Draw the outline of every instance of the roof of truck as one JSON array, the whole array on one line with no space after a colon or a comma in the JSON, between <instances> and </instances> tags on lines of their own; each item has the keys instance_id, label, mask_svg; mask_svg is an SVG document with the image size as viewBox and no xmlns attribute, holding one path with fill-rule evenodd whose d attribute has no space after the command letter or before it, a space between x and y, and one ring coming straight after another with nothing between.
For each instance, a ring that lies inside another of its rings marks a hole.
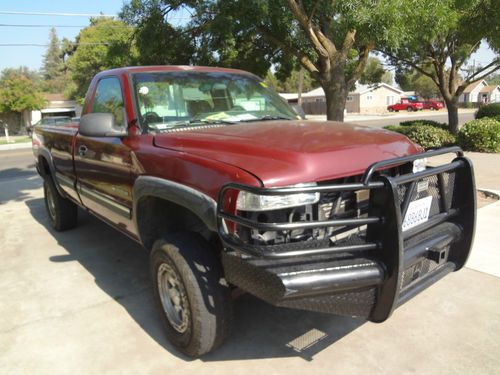
<instances>
[{"instance_id":1,"label":"roof of truck","mask_svg":"<svg viewBox=\"0 0 500 375\"><path fill-rule=\"evenodd\" d=\"M176 65L158 65L154 66L137 66L123 67L104 71L98 74L110 73L111 72L120 74L123 73L136 73L159 72L177 72L181 71L190 72L210 72L227 73L238 74L253 75L253 74L242 70L225 68L216 67L198 66Z\"/></svg>"}]
</instances>

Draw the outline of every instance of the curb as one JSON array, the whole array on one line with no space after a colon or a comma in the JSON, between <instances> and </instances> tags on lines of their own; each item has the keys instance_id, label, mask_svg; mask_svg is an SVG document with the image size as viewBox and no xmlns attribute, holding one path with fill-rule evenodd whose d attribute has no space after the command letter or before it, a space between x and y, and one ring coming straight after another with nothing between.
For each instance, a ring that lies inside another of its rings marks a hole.
<instances>
[{"instance_id":1,"label":"curb","mask_svg":"<svg viewBox=\"0 0 500 375\"><path fill-rule=\"evenodd\" d=\"M10 150L21 149L25 149L33 147L31 142L27 142L25 143L17 143L0 145L0 151Z\"/></svg>"},{"instance_id":2,"label":"curb","mask_svg":"<svg viewBox=\"0 0 500 375\"><path fill-rule=\"evenodd\" d=\"M481 192L488 196L491 196L492 198L496 198L496 201L486 205L480 208L478 208L478 210L491 209L497 207L500 203L500 191L487 189L481 188L476 188L476 190Z\"/></svg>"}]
</instances>

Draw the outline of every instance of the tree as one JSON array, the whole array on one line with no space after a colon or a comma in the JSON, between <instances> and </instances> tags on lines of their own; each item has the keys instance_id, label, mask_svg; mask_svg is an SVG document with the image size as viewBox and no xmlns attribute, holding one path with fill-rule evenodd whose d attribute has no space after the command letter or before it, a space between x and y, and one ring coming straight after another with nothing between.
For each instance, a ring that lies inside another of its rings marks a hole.
<instances>
[{"instance_id":1,"label":"tree","mask_svg":"<svg viewBox=\"0 0 500 375\"><path fill-rule=\"evenodd\" d=\"M59 93L63 91L66 83L65 76L65 66L60 42L57 36L55 28L50 29L49 44L43 60L41 71L44 79L43 87L45 91L53 93Z\"/></svg>"},{"instance_id":2,"label":"tree","mask_svg":"<svg viewBox=\"0 0 500 375\"><path fill-rule=\"evenodd\" d=\"M486 79L490 85L500 85L500 73L495 73L497 74L492 74L487 77Z\"/></svg>"},{"instance_id":3,"label":"tree","mask_svg":"<svg viewBox=\"0 0 500 375\"><path fill-rule=\"evenodd\" d=\"M393 64L414 69L431 80L439 90L447 106L449 128L455 135L458 131L458 100L468 85L483 79L500 68L500 33L498 27L498 21L500 17L498 4L497 0L449 0L443 1L422 0L413 3L415 7L428 7L433 10L427 17L418 19L410 18L408 22L413 32L405 38L399 46L386 46L380 49L391 59ZM492 49L496 50L496 57L490 62L472 71L464 70L470 57L479 47L482 41L486 41Z\"/></svg>"},{"instance_id":4,"label":"tree","mask_svg":"<svg viewBox=\"0 0 500 375\"><path fill-rule=\"evenodd\" d=\"M67 64L70 76L73 82L72 92L68 95L77 99L82 100L93 76L100 71L129 65L133 65L137 57L137 50L132 42L133 28L125 24L121 21L103 17L92 18L89 26L81 30L74 44L66 42L64 53L69 55L67 59Z\"/></svg>"},{"instance_id":5,"label":"tree","mask_svg":"<svg viewBox=\"0 0 500 375\"><path fill-rule=\"evenodd\" d=\"M422 74L414 69L404 69L399 68L401 69L397 69L395 79L403 91L415 91L417 95L419 95L427 99L441 95L440 94L439 89L432 80L432 79L427 76ZM424 68L427 72L432 72L432 67L428 66Z\"/></svg>"},{"instance_id":6,"label":"tree","mask_svg":"<svg viewBox=\"0 0 500 375\"><path fill-rule=\"evenodd\" d=\"M374 57L369 57L367 63L365 70L361 76L359 82L363 84L375 84L383 82L387 84L392 85L393 77L390 71L385 70L382 64L378 58Z\"/></svg>"},{"instance_id":7,"label":"tree","mask_svg":"<svg viewBox=\"0 0 500 375\"><path fill-rule=\"evenodd\" d=\"M427 76L423 75L419 75L413 82L414 91L420 96L427 99L435 97L439 95L439 91L432 79Z\"/></svg>"},{"instance_id":8,"label":"tree","mask_svg":"<svg viewBox=\"0 0 500 375\"><path fill-rule=\"evenodd\" d=\"M30 110L39 109L45 107L46 101L43 95L31 77L35 77L36 73L30 71L23 67L19 69L7 69L3 70L0 76L0 112L16 112L21 114L25 127L30 122Z\"/></svg>"},{"instance_id":9,"label":"tree","mask_svg":"<svg viewBox=\"0 0 500 375\"><path fill-rule=\"evenodd\" d=\"M246 0L224 1L197 0L185 1L151 0L133 0L123 13L125 19L140 28L148 24L160 26L168 20L169 15L182 7L188 8L193 15L191 22L180 29L181 34L189 35L191 43L183 48L195 48L189 62L242 68L264 76L273 64L280 73L288 75L301 65L325 91L327 106L327 119L342 121L347 94L364 71L370 51L382 41L390 45L405 37L404 15L408 13L405 0L351 0L347 1L307 0ZM157 14L161 15L161 24Z\"/></svg>"},{"instance_id":10,"label":"tree","mask_svg":"<svg viewBox=\"0 0 500 375\"><path fill-rule=\"evenodd\" d=\"M265 82L270 86L276 91L282 93L293 93L298 91L299 75L299 71L293 70L288 78L287 77L283 80L275 75L270 69L265 77ZM307 72L304 72L303 78L302 93L307 92L319 86L311 77Z\"/></svg>"},{"instance_id":11,"label":"tree","mask_svg":"<svg viewBox=\"0 0 500 375\"><path fill-rule=\"evenodd\" d=\"M194 45L191 34L185 30L185 27L179 26L175 27L169 23L169 19L168 15L173 8L165 5L163 1L153 0L140 1L132 0L129 4L124 6L120 16L129 24L134 26L134 39L139 53L137 62L142 65L186 65L191 63L192 58L196 51Z\"/></svg>"}]
</instances>

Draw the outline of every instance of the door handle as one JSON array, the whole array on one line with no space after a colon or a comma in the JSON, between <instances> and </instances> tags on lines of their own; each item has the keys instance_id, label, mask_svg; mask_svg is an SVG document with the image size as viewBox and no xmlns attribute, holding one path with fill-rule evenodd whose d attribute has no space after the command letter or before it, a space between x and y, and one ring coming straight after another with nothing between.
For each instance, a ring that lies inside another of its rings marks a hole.
<instances>
[{"instance_id":1,"label":"door handle","mask_svg":"<svg viewBox=\"0 0 500 375\"><path fill-rule=\"evenodd\" d=\"M78 151L79 155L83 157L87 153L88 149L87 146L83 145L80 145L78 149Z\"/></svg>"}]
</instances>

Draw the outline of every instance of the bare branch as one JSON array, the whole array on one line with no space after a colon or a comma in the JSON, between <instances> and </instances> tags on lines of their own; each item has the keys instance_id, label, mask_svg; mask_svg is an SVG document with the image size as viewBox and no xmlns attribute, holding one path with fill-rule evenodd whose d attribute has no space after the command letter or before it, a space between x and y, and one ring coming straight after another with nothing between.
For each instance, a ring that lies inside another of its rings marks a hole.
<instances>
[{"instance_id":1,"label":"bare branch","mask_svg":"<svg viewBox=\"0 0 500 375\"><path fill-rule=\"evenodd\" d=\"M342 50L341 54L343 59L347 58L349 52L353 45L355 41L356 30L352 30L347 32L344 38L343 44L342 46Z\"/></svg>"},{"instance_id":2,"label":"bare branch","mask_svg":"<svg viewBox=\"0 0 500 375\"><path fill-rule=\"evenodd\" d=\"M473 83L485 78L487 76L500 68L500 58L496 58L498 59L495 59L487 65L478 70L477 72L473 72L473 74L467 77L466 77L465 81L469 83ZM486 71L488 71L484 74L482 74L479 78L476 76ZM496 65L497 65L492 71L487 70L495 66Z\"/></svg>"},{"instance_id":3,"label":"bare branch","mask_svg":"<svg viewBox=\"0 0 500 375\"><path fill-rule=\"evenodd\" d=\"M316 0L316 1L313 6L311 13L308 18L308 22L311 24L313 18L318 6L320 2L320 0Z\"/></svg>"},{"instance_id":4,"label":"bare branch","mask_svg":"<svg viewBox=\"0 0 500 375\"><path fill-rule=\"evenodd\" d=\"M413 61L401 58L391 54L386 51L379 51L390 57L394 62L399 62L413 68L423 75L427 76L427 77L431 78L436 85L439 85L439 83L436 79L436 78L433 74L426 71L421 67L415 63Z\"/></svg>"},{"instance_id":5,"label":"bare branch","mask_svg":"<svg viewBox=\"0 0 500 375\"><path fill-rule=\"evenodd\" d=\"M314 64L309 58L306 54L299 50L282 41L277 38L268 30L262 27L257 27L258 29L264 36L267 39L273 44L284 51L297 57L297 58L303 67L308 70L315 79L319 80L320 76L318 68Z\"/></svg>"},{"instance_id":6,"label":"bare branch","mask_svg":"<svg viewBox=\"0 0 500 375\"><path fill-rule=\"evenodd\" d=\"M351 76L347 82L348 87L350 87L360 78L366 67L370 51L373 49L373 45L369 44L362 49L359 55L356 67L351 75Z\"/></svg>"},{"instance_id":7,"label":"bare branch","mask_svg":"<svg viewBox=\"0 0 500 375\"><path fill-rule=\"evenodd\" d=\"M288 3L294 16L298 20L299 24L304 31L306 35L311 42L313 47L318 54L319 58L328 59L332 57L336 51L336 48L332 41L327 38L321 31L318 27L312 24L311 19L307 15L300 1L298 2L295 0L288 0Z\"/></svg>"}]
</instances>

